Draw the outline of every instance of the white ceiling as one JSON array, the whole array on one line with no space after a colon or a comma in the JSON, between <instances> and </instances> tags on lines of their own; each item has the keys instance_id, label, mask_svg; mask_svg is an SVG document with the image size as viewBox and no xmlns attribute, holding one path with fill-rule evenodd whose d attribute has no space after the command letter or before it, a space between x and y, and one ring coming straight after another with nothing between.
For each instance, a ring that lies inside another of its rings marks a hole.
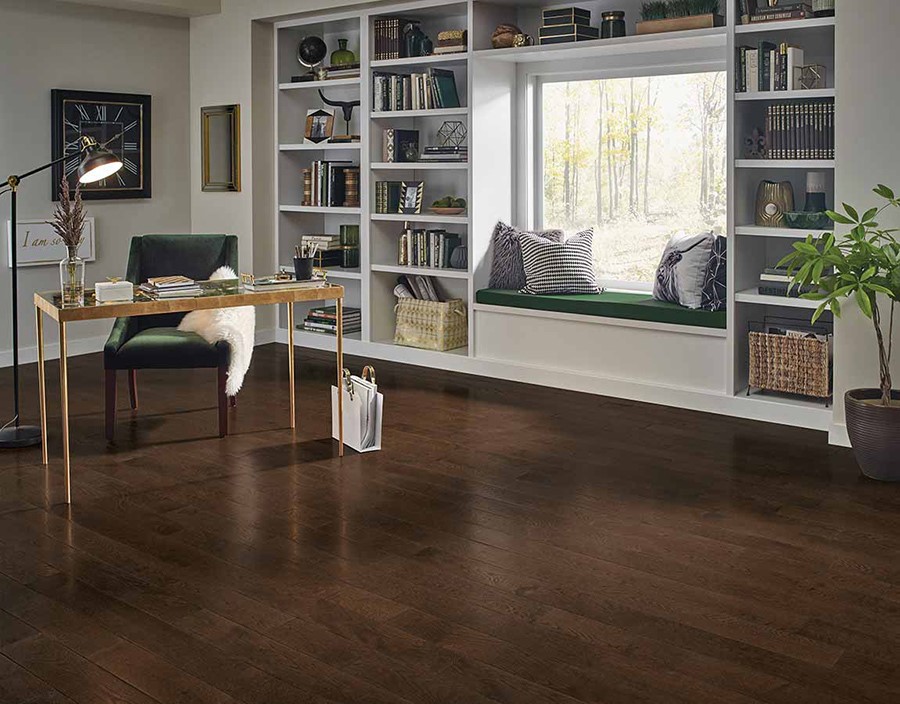
<instances>
[{"instance_id":1,"label":"white ceiling","mask_svg":"<svg viewBox=\"0 0 900 704\"><path fill-rule=\"evenodd\" d=\"M66 2L156 14L183 17L191 17L221 13L221 0L62 0Z\"/></svg>"}]
</instances>

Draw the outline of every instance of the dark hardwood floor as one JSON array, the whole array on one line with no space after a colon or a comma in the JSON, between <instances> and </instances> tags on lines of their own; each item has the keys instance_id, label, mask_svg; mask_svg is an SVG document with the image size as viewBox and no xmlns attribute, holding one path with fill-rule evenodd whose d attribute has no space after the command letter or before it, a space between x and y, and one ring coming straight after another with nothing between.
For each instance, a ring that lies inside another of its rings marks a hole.
<instances>
[{"instance_id":1,"label":"dark hardwood floor","mask_svg":"<svg viewBox=\"0 0 900 704\"><path fill-rule=\"evenodd\" d=\"M48 472L39 465L39 449L0 453L0 702L152 703L532 704L621 703L807 704L900 702L900 488L861 480L849 451L828 447L822 434L611 399L378 363L378 381L387 398L383 452L337 460L329 437L332 357L300 351L299 431L286 430L286 348L260 347L225 440L217 439L215 372L139 372L141 409L132 416L122 384L117 446L104 440L101 360L97 354L71 360L74 505L64 506L59 444L57 364L48 363L52 461ZM25 368L26 416L36 420L35 366ZM4 417L10 393L10 369L0 370Z\"/></svg>"}]
</instances>

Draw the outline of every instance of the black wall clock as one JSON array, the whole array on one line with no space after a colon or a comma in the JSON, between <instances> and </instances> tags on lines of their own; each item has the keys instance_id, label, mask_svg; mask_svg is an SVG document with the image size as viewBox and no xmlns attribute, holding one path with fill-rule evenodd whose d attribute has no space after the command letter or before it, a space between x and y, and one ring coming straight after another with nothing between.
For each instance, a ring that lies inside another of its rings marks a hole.
<instances>
[{"instance_id":1,"label":"black wall clock","mask_svg":"<svg viewBox=\"0 0 900 704\"><path fill-rule=\"evenodd\" d=\"M80 159L80 137L90 136L102 144L112 139L106 148L122 160L123 166L117 173L107 179L94 183L82 185L82 195L85 200L151 198L151 96L144 95L53 89L51 93L52 107L52 140L53 160L70 153L72 157L53 169L52 196L54 201L58 200L59 183L65 173L73 190L77 181L76 172Z\"/></svg>"}]
</instances>

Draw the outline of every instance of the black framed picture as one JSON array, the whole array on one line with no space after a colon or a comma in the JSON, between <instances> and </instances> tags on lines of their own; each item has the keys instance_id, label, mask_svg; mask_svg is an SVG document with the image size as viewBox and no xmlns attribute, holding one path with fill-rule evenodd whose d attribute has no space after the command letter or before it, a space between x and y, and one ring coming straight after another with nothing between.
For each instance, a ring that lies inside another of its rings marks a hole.
<instances>
[{"instance_id":1,"label":"black framed picture","mask_svg":"<svg viewBox=\"0 0 900 704\"><path fill-rule=\"evenodd\" d=\"M417 181L419 182L403 182L401 185L401 192L399 209L399 213L404 214L421 214L425 182Z\"/></svg>"},{"instance_id":2,"label":"black framed picture","mask_svg":"<svg viewBox=\"0 0 900 704\"><path fill-rule=\"evenodd\" d=\"M117 173L104 180L82 185L82 197L86 200L151 198L151 96L147 95L56 89L51 91L52 146L54 159L71 154L71 158L53 168L52 199L57 202L60 181L65 173L74 191L77 179L76 172L80 162L81 136L91 137L121 159L123 166Z\"/></svg>"}]
</instances>

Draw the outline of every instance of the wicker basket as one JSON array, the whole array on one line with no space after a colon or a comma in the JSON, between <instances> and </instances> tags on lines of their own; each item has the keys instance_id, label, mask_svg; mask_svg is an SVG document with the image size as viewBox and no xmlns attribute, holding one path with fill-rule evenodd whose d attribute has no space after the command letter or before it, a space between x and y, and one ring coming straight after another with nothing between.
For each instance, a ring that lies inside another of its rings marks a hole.
<instances>
[{"instance_id":1,"label":"wicker basket","mask_svg":"<svg viewBox=\"0 0 900 704\"><path fill-rule=\"evenodd\" d=\"M457 299L444 302L436 302L407 298L399 299L396 309L396 329L394 343L400 345L438 351L446 351L468 345L468 329L466 304L461 300Z\"/></svg>"},{"instance_id":2,"label":"wicker basket","mask_svg":"<svg viewBox=\"0 0 900 704\"><path fill-rule=\"evenodd\" d=\"M830 353L828 340L821 340L753 332L749 333L750 358L749 387L825 399L831 397Z\"/></svg>"}]
</instances>

